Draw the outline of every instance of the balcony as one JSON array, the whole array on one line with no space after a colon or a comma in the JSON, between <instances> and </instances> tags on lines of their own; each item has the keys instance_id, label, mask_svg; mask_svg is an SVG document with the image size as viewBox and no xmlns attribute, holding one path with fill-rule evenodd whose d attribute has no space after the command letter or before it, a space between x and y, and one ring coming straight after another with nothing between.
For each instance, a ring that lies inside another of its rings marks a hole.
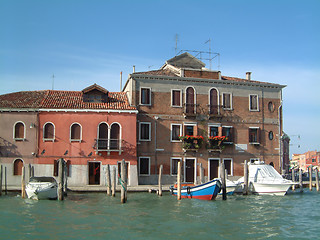
<instances>
[{"instance_id":1,"label":"balcony","mask_svg":"<svg viewBox=\"0 0 320 240\"><path fill-rule=\"evenodd\" d=\"M185 103L184 105L183 103L184 107L183 112L185 117L195 117L197 113L197 109L196 109L198 104Z\"/></svg>"},{"instance_id":2,"label":"balcony","mask_svg":"<svg viewBox=\"0 0 320 240\"><path fill-rule=\"evenodd\" d=\"M208 107L208 116L211 118L221 118L222 116L221 112L222 106L218 105L207 105Z\"/></svg>"},{"instance_id":3,"label":"balcony","mask_svg":"<svg viewBox=\"0 0 320 240\"><path fill-rule=\"evenodd\" d=\"M111 152L119 152L119 155L121 155L122 149L122 140L120 139L105 139L99 138L101 139L95 139L95 142L94 147L96 152L108 152L108 156L110 153Z\"/></svg>"},{"instance_id":4,"label":"balcony","mask_svg":"<svg viewBox=\"0 0 320 240\"><path fill-rule=\"evenodd\" d=\"M224 144L226 140L226 137L224 136L215 136L213 137L209 137L207 144L207 150L210 152L221 152L225 149L225 145Z\"/></svg>"},{"instance_id":5,"label":"balcony","mask_svg":"<svg viewBox=\"0 0 320 240\"><path fill-rule=\"evenodd\" d=\"M188 136L180 136L179 139L182 140L182 148L184 152L190 151L194 151L196 152L202 147L203 143L203 137L201 136L190 136L186 135Z\"/></svg>"}]
</instances>

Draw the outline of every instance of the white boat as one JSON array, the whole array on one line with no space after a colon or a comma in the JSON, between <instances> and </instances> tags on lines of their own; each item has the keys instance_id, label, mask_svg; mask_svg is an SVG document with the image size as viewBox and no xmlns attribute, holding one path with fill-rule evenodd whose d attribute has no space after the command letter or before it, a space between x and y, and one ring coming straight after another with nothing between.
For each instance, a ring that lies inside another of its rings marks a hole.
<instances>
[{"instance_id":1,"label":"white boat","mask_svg":"<svg viewBox=\"0 0 320 240\"><path fill-rule=\"evenodd\" d=\"M270 165L265 164L263 161L256 161L249 164L249 191L256 194L261 195L273 195L284 196L292 185L295 184L293 181L285 179ZM238 181L243 183L245 178L241 177Z\"/></svg>"},{"instance_id":2,"label":"white boat","mask_svg":"<svg viewBox=\"0 0 320 240\"><path fill-rule=\"evenodd\" d=\"M241 188L241 183L232 181L228 179L226 179L226 192L228 195L232 195L233 193L238 191L239 188ZM221 178L215 178L220 181L221 181ZM223 194L222 193L222 191L220 191L219 195Z\"/></svg>"},{"instance_id":3,"label":"white boat","mask_svg":"<svg viewBox=\"0 0 320 240\"><path fill-rule=\"evenodd\" d=\"M28 197L28 198L37 200L44 199L55 199L57 198L57 194L58 186L56 181L55 178L51 177L32 177L29 182L26 186L26 193Z\"/></svg>"}]
</instances>

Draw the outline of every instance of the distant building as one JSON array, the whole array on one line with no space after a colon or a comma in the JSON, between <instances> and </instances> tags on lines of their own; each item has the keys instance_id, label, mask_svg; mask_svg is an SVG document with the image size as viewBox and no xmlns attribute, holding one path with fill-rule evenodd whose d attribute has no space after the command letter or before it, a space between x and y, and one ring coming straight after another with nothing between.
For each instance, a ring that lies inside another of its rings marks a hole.
<instances>
[{"instance_id":1,"label":"distant building","mask_svg":"<svg viewBox=\"0 0 320 240\"><path fill-rule=\"evenodd\" d=\"M290 151L289 153L290 145L290 138L287 134L283 132L282 137L282 160L283 169L282 173L284 174L289 172L290 166Z\"/></svg>"},{"instance_id":2,"label":"distant building","mask_svg":"<svg viewBox=\"0 0 320 240\"><path fill-rule=\"evenodd\" d=\"M320 152L318 151L309 151L303 154L293 154L292 156L291 163L291 167L296 169L298 168L302 169L303 172L307 172L309 167L311 166L314 167L320 167Z\"/></svg>"},{"instance_id":3,"label":"distant building","mask_svg":"<svg viewBox=\"0 0 320 240\"><path fill-rule=\"evenodd\" d=\"M34 176L58 176L57 162L62 157L67 163L68 186L105 185L105 167L108 163L119 171L120 161L125 158L128 168L129 185L138 185L136 143L136 123L137 111L135 107L129 106L126 94L122 92L110 92L95 84L81 91L40 91L20 92L2 95L0 97L0 155L1 163L8 168L8 184L19 185L22 166L34 165Z\"/></svg>"},{"instance_id":4,"label":"distant building","mask_svg":"<svg viewBox=\"0 0 320 240\"><path fill-rule=\"evenodd\" d=\"M127 93L130 105L138 109L137 140L139 184L156 184L159 166L163 165L164 182L171 183L176 182L177 166L178 161L182 161L184 182L193 182L199 179L199 163L203 166L206 180L219 177L219 168L224 161L229 176L243 176L243 164L244 160L252 161L258 159L274 164L275 168L280 172L287 167L281 148L282 126L282 89L286 86L277 84L251 80L251 73L247 71L245 79L232 77L222 76L220 71L213 71L206 69L204 63L188 53L184 53L169 60L158 70L143 72L135 72L130 74L123 91Z\"/></svg>"}]
</instances>

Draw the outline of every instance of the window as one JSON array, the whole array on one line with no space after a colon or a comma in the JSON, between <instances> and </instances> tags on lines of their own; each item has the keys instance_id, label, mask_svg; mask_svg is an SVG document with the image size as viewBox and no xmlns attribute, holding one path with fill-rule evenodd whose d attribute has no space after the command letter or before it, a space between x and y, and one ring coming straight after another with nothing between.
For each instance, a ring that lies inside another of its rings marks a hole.
<instances>
[{"instance_id":1,"label":"window","mask_svg":"<svg viewBox=\"0 0 320 240\"><path fill-rule=\"evenodd\" d=\"M219 127L217 126L209 126L209 137L212 137L219 136Z\"/></svg>"},{"instance_id":2,"label":"window","mask_svg":"<svg viewBox=\"0 0 320 240\"><path fill-rule=\"evenodd\" d=\"M194 114L195 112L195 91L193 87L188 87L186 90L186 104L185 113L190 114Z\"/></svg>"},{"instance_id":3,"label":"window","mask_svg":"<svg viewBox=\"0 0 320 240\"><path fill-rule=\"evenodd\" d=\"M269 140L273 140L274 136L273 132L271 130L268 135L269 135Z\"/></svg>"},{"instance_id":4,"label":"window","mask_svg":"<svg viewBox=\"0 0 320 240\"><path fill-rule=\"evenodd\" d=\"M118 123L114 123L111 125L110 138L110 149L113 150L119 150L120 148L121 139L120 136L120 125Z\"/></svg>"},{"instance_id":5,"label":"window","mask_svg":"<svg viewBox=\"0 0 320 240\"><path fill-rule=\"evenodd\" d=\"M249 128L249 143L252 144L259 144L260 142L260 129L258 128Z\"/></svg>"},{"instance_id":6,"label":"window","mask_svg":"<svg viewBox=\"0 0 320 240\"><path fill-rule=\"evenodd\" d=\"M249 110L252 111L259 111L258 105L259 107L258 100L258 95L249 95Z\"/></svg>"},{"instance_id":7,"label":"window","mask_svg":"<svg viewBox=\"0 0 320 240\"><path fill-rule=\"evenodd\" d=\"M181 90L172 90L171 98L172 106L175 107L180 107L181 105L181 99L182 97Z\"/></svg>"},{"instance_id":8,"label":"window","mask_svg":"<svg viewBox=\"0 0 320 240\"><path fill-rule=\"evenodd\" d=\"M171 158L171 175L177 175L178 171L178 164L179 160L181 163L182 159L180 158Z\"/></svg>"},{"instance_id":9,"label":"window","mask_svg":"<svg viewBox=\"0 0 320 240\"><path fill-rule=\"evenodd\" d=\"M223 108L227 110L231 110L232 108L232 97L231 93L223 93L222 98L223 104Z\"/></svg>"},{"instance_id":10,"label":"window","mask_svg":"<svg viewBox=\"0 0 320 240\"><path fill-rule=\"evenodd\" d=\"M143 105L151 105L151 89L149 88L141 88L140 91L140 104Z\"/></svg>"},{"instance_id":11,"label":"window","mask_svg":"<svg viewBox=\"0 0 320 240\"><path fill-rule=\"evenodd\" d=\"M196 135L195 128L196 125L194 124L184 124L184 135L187 136L187 135L190 136L194 136Z\"/></svg>"},{"instance_id":12,"label":"window","mask_svg":"<svg viewBox=\"0 0 320 240\"><path fill-rule=\"evenodd\" d=\"M139 175L150 175L150 157L139 157Z\"/></svg>"},{"instance_id":13,"label":"window","mask_svg":"<svg viewBox=\"0 0 320 240\"><path fill-rule=\"evenodd\" d=\"M75 123L71 125L70 134L70 141L81 141L81 128L80 124L76 123Z\"/></svg>"},{"instance_id":14,"label":"window","mask_svg":"<svg viewBox=\"0 0 320 240\"><path fill-rule=\"evenodd\" d=\"M275 110L275 106L273 102L271 100L268 104L268 109L271 113L272 112Z\"/></svg>"},{"instance_id":15,"label":"window","mask_svg":"<svg viewBox=\"0 0 320 240\"><path fill-rule=\"evenodd\" d=\"M226 138L225 143L231 143L229 144L233 143L234 140L233 127L229 126L223 126L222 129L222 136L225 136Z\"/></svg>"},{"instance_id":16,"label":"window","mask_svg":"<svg viewBox=\"0 0 320 240\"><path fill-rule=\"evenodd\" d=\"M12 174L17 175L22 175L22 173L23 161L20 159L16 159L14 162L14 173Z\"/></svg>"},{"instance_id":17,"label":"window","mask_svg":"<svg viewBox=\"0 0 320 240\"><path fill-rule=\"evenodd\" d=\"M140 122L139 125L139 140L142 141L151 141L151 123L145 122Z\"/></svg>"},{"instance_id":18,"label":"window","mask_svg":"<svg viewBox=\"0 0 320 240\"><path fill-rule=\"evenodd\" d=\"M98 129L97 149L100 150L107 150L108 148L108 130L109 128L107 123L102 122L102 123L99 124Z\"/></svg>"},{"instance_id":19,"label":"window","mask_svg":"<svg viewBox=\"0 0 320 240\"><path fill-rule=\"evenodd\" d=\"M215 115L219 113L218 104L219 100L218 102L218 91L214 88L212 88L209 93L209 114Z\"/></svg>"},{"instance_id":20,"label":"window","mask_svg":"<svg viewBox=\"0 0 320 240\"><path fill-rule=\"evenodd\" d=\"M180 141L179 136L183 135L182 134L182 131L181 124L171 124L171 141L173 142Z\"/></svg>"},{"instance_id":21,"label":"window","mask_svg":"<svg viewBox=\"0 0 320 240\"><path fill-rule=\"evenodd\" d=\"M43 140L48 140L53 141L55 136L55 129L53 124L49 122L47 123L45 123L43 130Z\"/></svg>"},{"instance_id":22,"label":"window","mask_svg":"<svg viewBox=\"0 0 320 240\"><path fill-rule=\"evenodd\" d=\"M23 122L17 122L14 126L14 139L17 140L24 140L25 138L25 126Z\"/></svg>"}]
</instances>

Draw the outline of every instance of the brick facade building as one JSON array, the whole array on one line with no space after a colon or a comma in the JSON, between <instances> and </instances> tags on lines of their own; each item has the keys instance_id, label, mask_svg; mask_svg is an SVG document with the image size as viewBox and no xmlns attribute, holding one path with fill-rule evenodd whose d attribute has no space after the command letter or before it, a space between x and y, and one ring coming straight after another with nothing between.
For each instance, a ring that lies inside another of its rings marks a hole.
<instances>
[{"instance_id":1,"label":"brick facade building","mask_svg":"<svg viewBox=\"0 0 320 240\"><path fill-rule=\"evenodd\" d=\"M212 71L204 68L205 64L186 52L169 60L158 70L132 73L127 80L123 91L127 93L130 104L138 109L137 124L137 140L139 184L155 184L157 180L158 167L163 164L164 182L171 183L176 182L177 162L182 161L184 181L193 182L199 178L199 163L204 167L204 175L206 180L219 177L219 166L224 162L230 176L243 176L243 164L244 160L260 159L268 163L272 162L278 171L283 170L283 162L281 154L282 116L282 89L286 86L270 83L253 81L249 72L246 79L222 76L220 71Z\"/></svg>"}]
</instances>

